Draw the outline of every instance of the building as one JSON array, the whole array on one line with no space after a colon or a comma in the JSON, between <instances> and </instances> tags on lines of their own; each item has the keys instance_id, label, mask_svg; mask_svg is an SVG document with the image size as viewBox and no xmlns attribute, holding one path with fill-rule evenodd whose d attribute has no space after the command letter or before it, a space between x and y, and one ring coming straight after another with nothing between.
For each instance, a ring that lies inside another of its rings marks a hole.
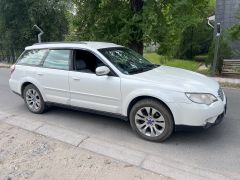
<instances>
[{"instance_id":1,"label":"building","mask_svg":"<svg viewBox=\"0 0 240 180\"><path fill-rule=\"evenodd\" d=\"M239 25L240 21L240 0L216 0L216 15L215 13L216 19L216 23L221 23L221 27L224 29L225 29L229 28L238 23ZM236 41L238 42L232 42L230 45L231 49L232 47L233 54L233 58L240 58L240 41Z\"/></svg>"}]
</instances>

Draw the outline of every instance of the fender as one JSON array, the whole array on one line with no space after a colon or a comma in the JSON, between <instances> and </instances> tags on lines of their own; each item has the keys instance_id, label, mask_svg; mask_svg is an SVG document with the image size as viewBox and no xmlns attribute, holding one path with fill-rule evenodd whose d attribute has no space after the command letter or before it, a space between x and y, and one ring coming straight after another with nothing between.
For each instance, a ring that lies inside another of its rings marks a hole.
<instances>
[{"instance_id":1,"label":"fender","mask_svg":"<svg viewBox=\"0 0 240 180\"><path fill-rule=\"evenodd\" d=\"M26 78L22 78L21 81L19 89L19 92L21 92L22 85L27 82L31 83L32 84L37 87L40 92L42 96L44 101L47 102L47 99L42 88L41 87L40 83L37 81L36 80L36 79L29 77L24 77Z\"/></svg>"},{"instance_id":2,"label":"fender","mask_svg":"<svg viewBox=\"0 0 240 180\"><path fill-rule=\"evenodd\" d=\"M139 89L141 90L136 90L132 92L126 96L125 97L123 102L122 103L122 114L125 116L127 116L128 107L132 100L138 97L145 96L149 96L158 99L166 104L173 102L173 98L170 97L167 92L163 92L158 90L155 91L151 89Z\"/></svg>"}]
</instances>

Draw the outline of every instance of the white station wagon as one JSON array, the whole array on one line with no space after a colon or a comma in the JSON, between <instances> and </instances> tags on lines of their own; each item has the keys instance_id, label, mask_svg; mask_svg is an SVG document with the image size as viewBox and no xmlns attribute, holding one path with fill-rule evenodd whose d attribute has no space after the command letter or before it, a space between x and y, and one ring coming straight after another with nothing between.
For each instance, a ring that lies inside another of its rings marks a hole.
<instances>
[{"instance_id":1,"label":"white station wagon","mask_svg":"<svg viewBox=\"0 0 240 180\"><path fill-rule=\"evenodd\" d=\"M207 128L220 122L224 117L226 110L226 98L222 90L217 82L203 75L193 72L181 69L171 67L156 65L151 63L135 52L122 46L111 43L97 42L63 42L61 43L43 43L37 44L27 47L16 63L11 69L11 77L9 81L10 87L12 91L22 96L29 110L34 113L43 113L49 105L60 105L75 108L82 110L104 114L122 118L129 121L134 131L143 138L152 141L162 141L169 137L174 130L181 129L187 127L198 127Z\"/></svg>"}]
</instances>

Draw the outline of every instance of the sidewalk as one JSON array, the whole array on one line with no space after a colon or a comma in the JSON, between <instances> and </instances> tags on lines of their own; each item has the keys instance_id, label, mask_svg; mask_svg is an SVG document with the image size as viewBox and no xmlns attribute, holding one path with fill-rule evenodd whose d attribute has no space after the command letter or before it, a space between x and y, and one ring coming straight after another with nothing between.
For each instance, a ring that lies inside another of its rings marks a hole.
<instances>
[{"instance_id":1,"label":"sidewalk","mask_svg":"<svg viewBox=\"0 0 240 180\"><path fill-rule=\"evenodd\" d=\"M132 165L109 158L62 142L25 130L19 128L0 121L0 179L65 179L72 180L70 179L105 180L111 180L134 179L139 180L144 179L148 180L157 179L170 179L168 178L151 172Z\"/></svg>"},{"instance_id":2,"label":"sidewalk","mask_svg":"<svg viewBox=\"0 0 240 180\"><path fill-rule=\"evenodd\" d=\"M240 86L240 79L228 78L217 77L213 77L213 79L221 83L237 84L239 84Z\"/></svg>"},{"instance_id":3,"label":"sidewalk","mask_svg":"<svg viewBox=\"0 0 240 180\"><path fill-rule=\"evenodd\" d=\"M11 64L0 63L0 68L10 68L11 66Z\"/></svg>"}]
</instances>

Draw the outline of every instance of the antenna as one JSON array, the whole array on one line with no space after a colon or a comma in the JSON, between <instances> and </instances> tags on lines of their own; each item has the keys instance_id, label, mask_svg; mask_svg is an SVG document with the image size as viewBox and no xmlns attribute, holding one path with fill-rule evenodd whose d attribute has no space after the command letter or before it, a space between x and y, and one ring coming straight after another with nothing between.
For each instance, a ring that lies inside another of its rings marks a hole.
<instances>
[{"instance_id":1,"label":"antenna","mask_svg":"<svg viewBox=\"0 0 240 180\"><path fill-rule=\"evenodd\" d=\"M38 30L39 30L40 33L38 35L38 43L41 43L41 37L44 33L42 29L40 28L35 24L33 27L34 27Z\"/></svg>"}]
</instances>

